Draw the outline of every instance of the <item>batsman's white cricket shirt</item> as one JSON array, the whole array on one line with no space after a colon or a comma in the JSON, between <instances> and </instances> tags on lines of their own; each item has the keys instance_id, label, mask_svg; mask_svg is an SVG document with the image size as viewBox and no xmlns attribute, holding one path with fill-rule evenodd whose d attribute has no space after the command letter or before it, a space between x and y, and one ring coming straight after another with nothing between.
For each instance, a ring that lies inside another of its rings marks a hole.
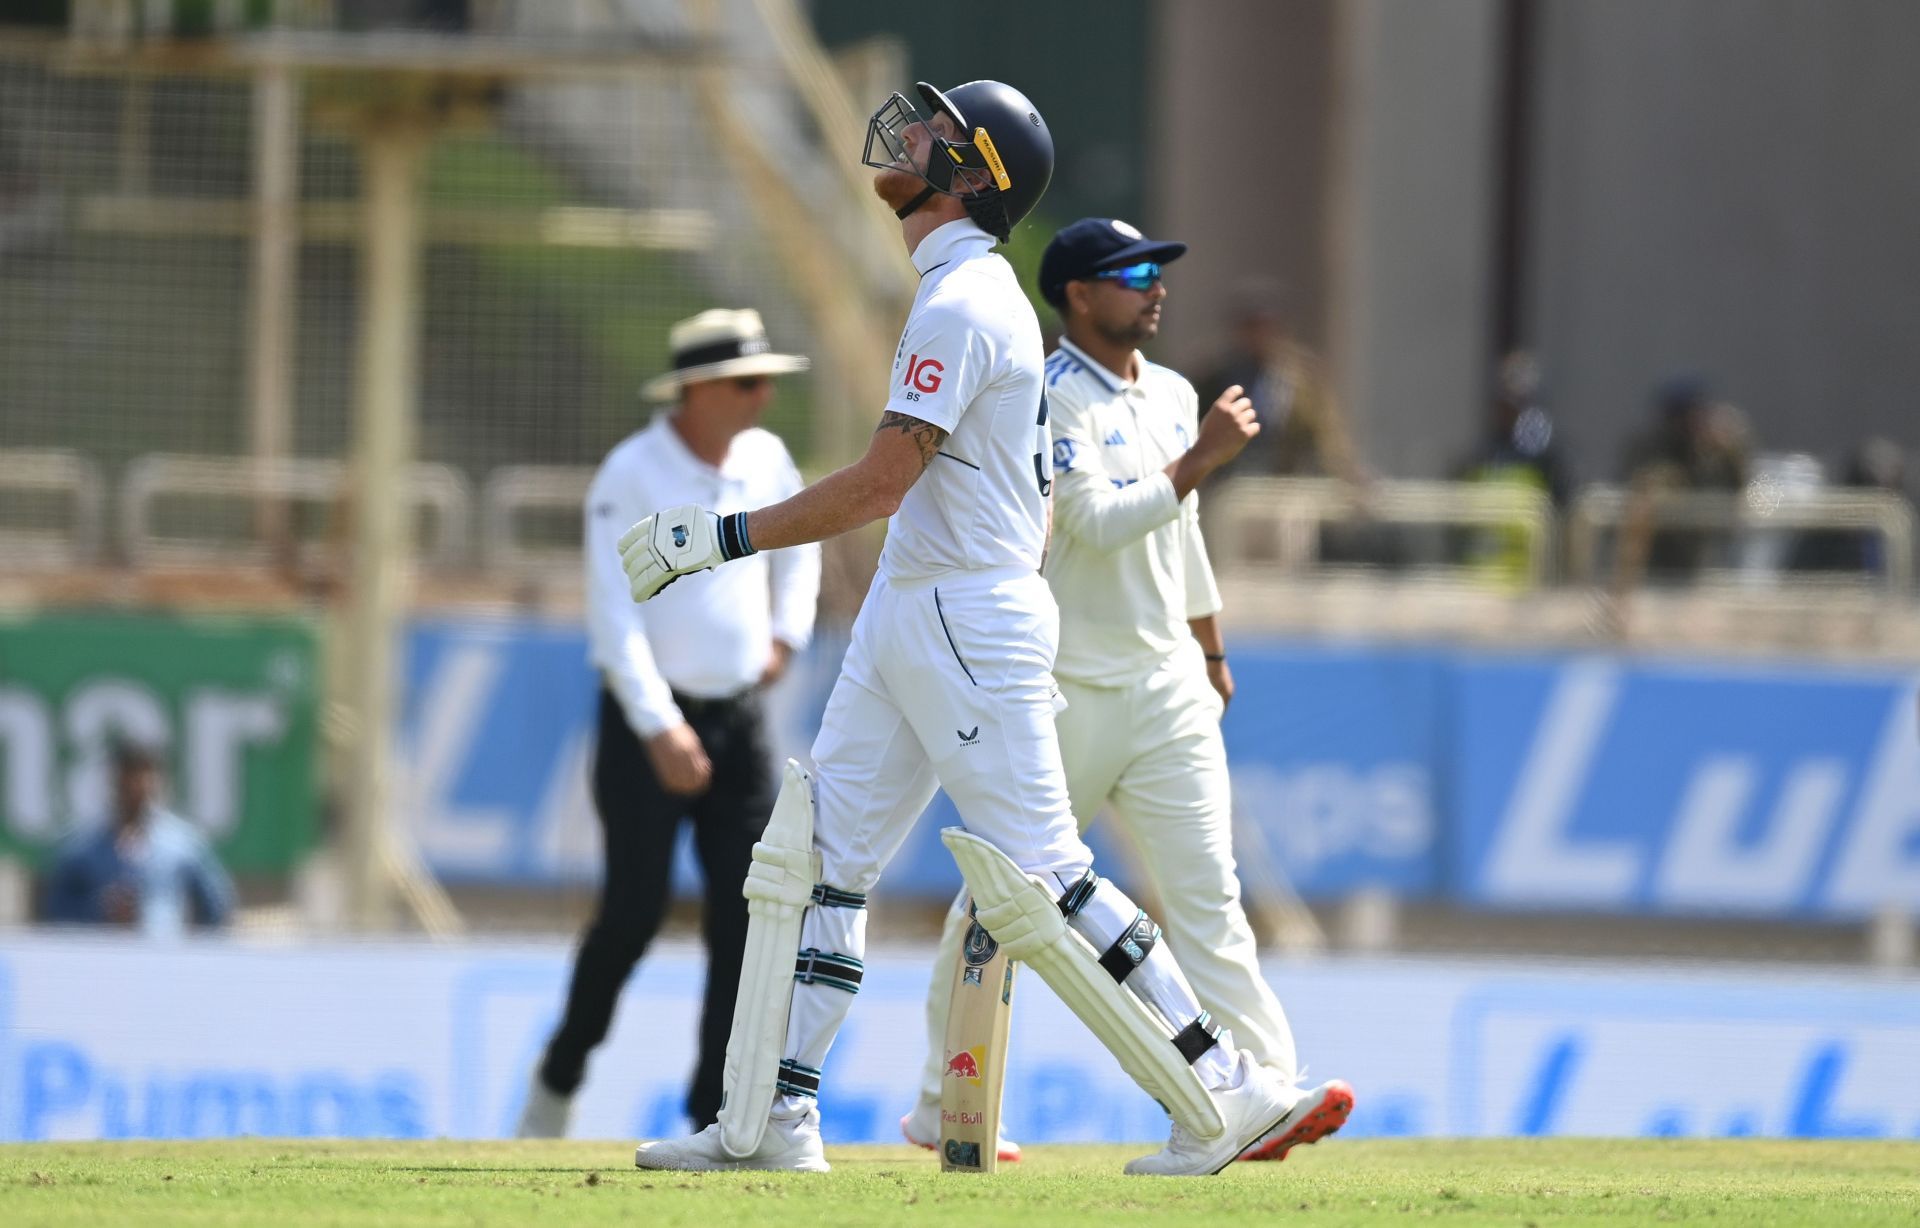
<instances>
[{"instance_id":1,"label":"batsman's white cricket shirt","mask_svg":"<svg viewBox=\"0 0 1920 1228\"><path fill-rule=\"evenodd\" d=\"M1063 339L1044 367L1051 421L1056 530L1045 572L1061 614L1060 646L1055 671L1060 677L1094 685L1117 686L1136 682L1192 640L1188 620L1218 613L1221 602L1199 527L1197 493L1178 501L1164 469L1187 450L1198 431L1197 394L1179 373L1140 358L1141 379L1127 382Z\"/></svg>"},{"instance_id":2,"label":"batsman's white cricket shirt","mask_svg":"<svg viewBox=\"0 0 1920 1228\"><path fill-rule=\"evenodd\" d=\"M995 240L969 219L947 222L922 239L911 258L921 280L898 347L887 410L924 420L950 432L939 453L891 519L879 568L887 578L906 581L930 579L947 572L1017 567L1038 570L1045 544L1046 500L1052 478L1041 372L1043 349L1037 321L1010 265L991 250Z\"/></svg>"},{"instance_id":3,"label":"batsman's white cricket shirt","mask_svg":"<svg viewBox=\"0 0 1920 1228\"><path fill-rule=\"evenodd\" d=\"M820 547L808 545L756 554L716 569L684 576L647 603L634 603L616 543L627 528L657 508L692 502L724 514L766 506L794 495L804 483L780 437L756 427L735 436L723 465L713 468L690 450L663 413L611 451L594 476L585 503L586 620L590 651L636 734L648 738L683 719L671 693L708 699L734 696L756 683L768 663L774 638L798 648L806 645L814 625L820 577Z\"/></svg>"}]
</instances>

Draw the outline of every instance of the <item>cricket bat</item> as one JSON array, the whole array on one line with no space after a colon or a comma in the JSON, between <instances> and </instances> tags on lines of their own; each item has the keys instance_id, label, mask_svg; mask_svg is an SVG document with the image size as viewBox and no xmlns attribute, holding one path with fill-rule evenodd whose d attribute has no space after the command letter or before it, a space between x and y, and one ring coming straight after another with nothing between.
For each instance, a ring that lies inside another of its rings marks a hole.
<instances>
[{"instance_id":1,"label":"cricket bat","mask_svg":"<svg viewBox=\"0 0 1920 1228\"><path fill-rule=\"evenodd\" d=\"M941 1102L940 1157L943 1171L991 1173L997 1170L999 1126L1009 1040L1014 964L973 917L970 900L968 925L959 962L953 971L954 982L945 1034L945 1058Z\"/></svg>"}]
</instances>

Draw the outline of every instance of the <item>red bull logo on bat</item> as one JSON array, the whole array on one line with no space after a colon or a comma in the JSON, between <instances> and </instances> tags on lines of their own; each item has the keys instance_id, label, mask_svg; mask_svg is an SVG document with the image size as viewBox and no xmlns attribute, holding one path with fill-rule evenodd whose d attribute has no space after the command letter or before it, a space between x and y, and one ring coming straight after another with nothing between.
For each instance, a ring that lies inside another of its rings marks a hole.
<instances>
[{"instance_id":1,"label":"red bull logo on bat","mask_svg":"<svg viewBox=\"0 0 1920 1228\"><path fill-rule=\"evenodd\" d=\"M977 1046L952 1054L948 1057L944 1073L945 1077L961 1079L976 1087L982 1084L982 1065L985 1046Z\"/></svg>"}]
</instances>

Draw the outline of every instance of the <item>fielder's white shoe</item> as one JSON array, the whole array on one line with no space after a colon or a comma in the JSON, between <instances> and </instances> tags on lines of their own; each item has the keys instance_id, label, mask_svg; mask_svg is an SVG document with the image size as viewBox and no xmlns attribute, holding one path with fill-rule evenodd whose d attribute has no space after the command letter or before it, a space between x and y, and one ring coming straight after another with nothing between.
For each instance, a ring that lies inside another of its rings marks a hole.
<instances>
[{"instance_id":1,"label":"fielder's white shoe","mask_svg":"<svg viewBox=\"0 0 1920 1228\"><path fill-rule=\"evenodd\" d=\"M1168 1144L1161 1151L1129 1161L1123 1170L1130 1175L1199 1176L1216 1174L1287 1119L1300 1097L1299 1092L1283 1083L1277 1074L1258 1065L1244 1049L1237 1055L1235 1081L1212 1092L1225 1126L1223 1133L1212 1141L1198 1138L1175 1121Z\"/></svg>"},{"instance_id":2,"label":"fielder's white shoe","mask_svg":"<svg viewBox=\"0 0 1920 1228\"><path fill-rule=\"evenodd\" d=\"M729 1155L720 1142L720 1128L717 1123L688 1138L642 1143L635 1152L635 1166L642 1169L694 1171L761 1170L819 1172L831 1171L820 1141L818 1109L810 1108L802 1117L770 1120L758 1150L746 1159Z\"/></svg>"},{"instance_id":3,"label":"fielder's white shoe","mask_svg":"<svg viewBox=\"0 0 1920 1228\"><path fill-rule=\"evenodd\" d=\"M556 1139L566 1137L569 1130L574 1097L554 1091L546 1085L537 1069L530 1078L527 1092L514 1136L523 1139Z\"/></svg>"},{"instance_id":4,"label":"fielder's white shoe","mask_svg":"<svg viewBox=\"0 0 1920 1228\"><path fill-rule=\"evenodd\" d=\"M929 1102L923 1098L917 1102L914 1111L900 1119L901 1132L906 1141L925 1150L936 1151L937 1147L940 1106L938 1101ZM1022 1156L1019 1144L1007 1138L1003 1132L998 1135L997 1158L1002 1163L1018 1162Z\"/></svg>"},{"instance_id":5,"label":"fielder's white shoe","mask_svg":"<svg viewBox=\"0 0 1920 1228\"><path fill-rule=\"evenodd\" d=\"M1338 1131L1346 1122L1354 1106L1354 1095L1351 1086L1340 1080L1333 1080L1314 1088L1307 1089L1282 1122L1239 1156L1240 1161L1282 1161L1293 1147L1313 1143Z\"/></svg>"}]
</instances>

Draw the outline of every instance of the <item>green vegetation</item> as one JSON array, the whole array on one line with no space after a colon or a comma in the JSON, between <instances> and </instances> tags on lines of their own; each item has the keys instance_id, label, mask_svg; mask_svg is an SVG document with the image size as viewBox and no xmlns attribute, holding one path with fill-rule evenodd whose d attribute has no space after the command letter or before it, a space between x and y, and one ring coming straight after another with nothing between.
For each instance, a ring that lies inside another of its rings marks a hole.
<instances>
[{"instance_id":1,"label":"green vegetation","mask_svg":"<svg viewBox=\"0 0 1920 1228\"><path fill-rule=\"evenodd\" d=\"M1621 1225L1691 1220L1726 1226L1920 1224L1920 1143L1612 1140L1334 1141L1300 1153L1283 1165L1237 1165L1215 1180L1126 1179L1119 1166L1140 1147L1036 1147L1024 1162L990 1178L942 1175L930 1155L901 1147L829 1148L832 1175L643 1173L632 1169L625 1143L319 1143L249 1140L195 1143L33 1144L0 1148L0 1221L17 1228L68 1225L444 1225L499 1224L796 1225L1078 1225L1217 1228L1258 1224L1404 1224L1433 1218L1456 1225Z\"/></svg>"}]
</instances>

